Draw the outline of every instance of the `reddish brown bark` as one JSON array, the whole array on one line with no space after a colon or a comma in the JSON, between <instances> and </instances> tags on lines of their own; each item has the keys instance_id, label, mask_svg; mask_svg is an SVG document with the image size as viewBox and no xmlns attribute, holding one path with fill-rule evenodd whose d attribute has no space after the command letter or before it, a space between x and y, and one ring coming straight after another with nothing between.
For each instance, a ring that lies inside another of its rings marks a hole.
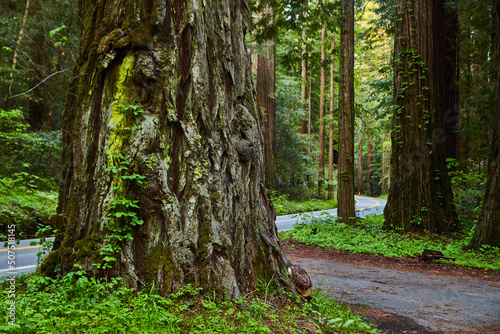
<instances>
[{"instance_id":1,"label":"reddish brown bark","mask_svg":"<svg viewBox=\"0 0 500 334\"><path fill-rule=\"evenodd\" d=\"M359 117L358 122L358 127L359 131L358 136L358 168L357 172L358 182L358 194L364 194L363 165L363 151L362 130L362 121Z\"/></svg>"},{"instance_id":2,"label":"reddish brown bark","mask_svg":"<svg viewBox=\"0 0 500 334\"><path fill-rule=\"evenodd\" d=\"M340 84L339 95L340 99L339 118L339 156L338 179L338 193L337 197L338 205L338 215L345 223L350 223L355 216L354 195L354 0L342 0L342 14L343 20L341 36L341 45L342 51L340 65Z\"/></svg>"},{"instance_id":3,"label":"reddish brown bark","mask_svg":"<svg viewBox=\"0 0 500 334\"><path fill-rule=\"evenodd\" d=\"M444 85L450 85L449 81L439 81L439 67L442 62L439 43L440 25L444 24L438 15L438 7L443 5L443 1L424 0L418 1L398 0L395 46L394 101L396 105L393 118L391 176L388 201L385 212L385 228L400 227L407 231L419 229L440 233L453 230L456 225L456 216L452 202L451 185L447 170L445 149L446 135L441 125L446 111L441 104L438 97Z\"/></svg>"}]
</instances>

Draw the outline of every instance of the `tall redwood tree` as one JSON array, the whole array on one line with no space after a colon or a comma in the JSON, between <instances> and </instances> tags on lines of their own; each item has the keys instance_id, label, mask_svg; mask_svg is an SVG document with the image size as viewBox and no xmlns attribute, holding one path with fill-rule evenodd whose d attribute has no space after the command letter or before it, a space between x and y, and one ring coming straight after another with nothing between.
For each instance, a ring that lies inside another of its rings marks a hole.
<instances>
[{"instance_id":1,"label":"tall redwood tree","mask_svg":"<svg viewBox=\"0 0 500 334\"><path fill-rule=\"evenodd\" d=\"M447 137L444 122L449 105L442 97L449 93L449 87L454 85L456 77L454 67L456 63L449 65L446 73L442 67L445 53L440 49L447 46L439 43L447 31L441 27L447 22L443 19L444 12L444 1L424 0L420 1L398 0L397 5L397 14L395 40L394 96L395 108L393 119L391 173L389 196L385 212L385 228L398 227L408 231L419 229L440 233L452 230L456 227L456 216L453 205L450 179L447 172L446 157Z\"/></svg>"},{"instance_id":2,"label":"tall redwood tree","mask_svg":"<svg viewBox=\"0 0 500 334\"><path fill-rule=\"evenodd\" d=\"M492 83L495 85L496 95L494 115L494 121L492 129L492 138L490 156L488 166L488 173L485 196L483 202L483 207L476 229L469 245L470 248L478 249L483 245L487 245L495 247L500 247L500 0L494 2L492 14L493 23L491 56L496 69L494 72L495 79Z\"/></svg>"},{"instance_id":3,"label":"tall redwood tree","mask_svg":"<svg viewBox=\"0 0 500 334\"><path fill-rule=\"evenodd\" d=\"M339 95L340 100L339 109L339 145L338 188L337 198L338 204L338 216L342 218L347 224L355 215L354 188L354 0L342 0L342 10L343 24L341 28L341 47Z\"/></svg>"},{"instance_id":4,"label":"tall redwood tree","mask_svg":"<svg viewBox=\"0 0 500 334\"><path fill-rule=\"evenodd\" d=\"M263 114L264 155L265 183L267 189L273 190L277 190L277 180L275 155L276 139L275 135L276 129L275 123L276 119L275 84L275 77L276 65L275 61L276 55L276 47L273 40L269 40L262 45L264 50L257 55L257 96L258 104ZM268 16L273 16L269 7L265 7L263 15Z\"/></svg>"},{"instance_id":5,"label":"tall redwood tree","mask_svg":"<svg viewBox=\"0 0 500 334\"><path fill-rule=\"evenodd\" d=\"M203 286L226 292L231 298L254 288L259 279L275 277L280 284L290 285L286 269L287 261L280 249L274 221L275 213L264 189L261 116L257 106L249 56L245 47L244 34L250 25L250 14L244 1L158 1L119 1L80 1L80 18L83 27L79 58L75 65L64 117L63 179L60 190L58 211L60 233L55 240L53 250L42 264L42 273L53 274L58 268L64 273L73 270L73 264L80 264L89 274L121 276L126 284L132 287L153 282L164 294L174 291L187 282L196 282Z\"/></svg>"}]
</instances>

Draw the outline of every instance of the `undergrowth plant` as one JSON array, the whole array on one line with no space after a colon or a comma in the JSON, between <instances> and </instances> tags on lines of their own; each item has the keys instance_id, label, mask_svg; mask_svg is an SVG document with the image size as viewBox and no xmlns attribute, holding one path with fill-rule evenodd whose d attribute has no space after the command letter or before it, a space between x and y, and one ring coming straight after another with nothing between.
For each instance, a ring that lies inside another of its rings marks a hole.
<instances>
[{"instance_id":1,"label":"undergrowth plant","mask_svg":"<svg viewBox=\"0 0 500 334\"><path fill-rule=\"evenodd\" d=\"M106 218L110 234L105 238L105 242L100 253L103 257L103 263L95 263L97 268L106 270L112 268L112 263L116 261L116 256L122 249L122 242L133 239L132 234L132 228L144 224L143 220L139 219L137 214L134 210L139 208L137 200L126 197L125 184L126 180L132 181L140 185L146 177L135 173L130 173L129 169L131 162L120 153L114 157L117 162L117 166L109 166L106 170L112 173L115 177L116 186L115 184L112 189L116 192L114 200L108 206L109 212Z\"/></svg>"},{"instance_id":2,"label":"undergrowth plant","mask_svg":"<svg viewBox=\"0 0 500 334\"><path fill-rule=\"evenodd\" d=\"M213 292L205 291L194 285L186 285L167 297L160 295L154 285L138 291L124 287L120 278L105 279L86 276L80 266L74 265L76 270L56 279L33 275L19 277L16 282L16 320L14 326L7 324L7 317L0 317L0 332L5 333L247 333L329 333L340 330L344 333L377 333L373 326L345 307L316 292L309 303L301 305L292 294L288 298L276 297L269 290L266 299L259 290L234 300L218 297ZM9 304L8 292L9 284L2 283L0 287L0 314L6 314ZM272 280L261 286L271 286Z\"/></svg>"},{"instance_id":3,"label":"undergrowth plant","mask_svg":"<svg viewBox=\"0 0 500 334\"><path fill-rule=\"evenodd\" d=\"M294 229L286 231L281 234L283 238L292 238L298 241L311 245L330 248L355 253L365 253L391 257L415 257L422 253L424 249L431 249L441 251L447 256L457 258L453 263L468 267L474 267L486 269L500 270L500 249L493 247L483 247L480 251L466 250L465 248L469 243L474 231L464 234L457 234L450 236L437 235L428 233L403 233L399 231L383 230L383 215L369 215L363 219L359 219L353 224L349 225L338 221L336 217L331 216L318 218L312 217L307 217L297 224Z\"/></svg>"},{"instance_id":4,"label":"undergrowth plant","mask_svg":"<svg viewBox=\"0 0 500 334\"><path fill-rule=\"evenodd\" d=\"M300 213L316 211L333 209L337 207L337 202L334 200L329 200L311 199L299 201L289 200L286 195L278 195L274 192L271 192L269 196L272 201L278 216L281 215L295 214Z\"/></svg>"}]
</instances>

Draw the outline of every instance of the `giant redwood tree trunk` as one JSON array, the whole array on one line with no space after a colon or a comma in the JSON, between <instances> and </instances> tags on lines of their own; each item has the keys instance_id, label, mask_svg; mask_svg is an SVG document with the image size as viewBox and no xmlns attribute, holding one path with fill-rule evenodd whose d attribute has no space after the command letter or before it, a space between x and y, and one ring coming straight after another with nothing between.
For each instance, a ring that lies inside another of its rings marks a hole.
<instances>
[{"instance_id":1,"label":"giant redwood tree trunk","mask_svg":"<svg viewBox=\"0 0 500 334\"><path fill-rule=\"evenodd\" d=\"M500 119L500 107L497 107L498 112L497 117L497 121L491 154L491 158L488 165L488 176L485 195L483 203L483 208L476 229L469 245L469 248L478 249L483 245L487 245L495 247L500 247L500 139L499 135ZM497 93L500 94L500 85Z\"/></svg>"},{"instance_id":2,"label":"giant redwood tree trunk","mask_svg":"<svg viewBox=\"0 0 500 334\"><path fill-rule=\"evenodd\" d=\"M79 8L83 29L80 55L71 84L64 121L63 179L59 200L60 227L63 232L55 239L54 248L42 265L42 273L51 274L59 267L64 273L72 270L74 264L80 264L89 273L122 277L128 286L153 283L167 295L189 281L227 293L229 297L234 297L254 287L259 278L275 278L287 287L286 260L279 248L272 203L267 199L264 188L261 116L257 107L249 57L245 48L244 35L250 23L250 14L245 1L174 1L152 0L82 1Z\"/></svg>"},{"instance_id":3,"label":"giant redwood tree trunk","mask_svg":"<svg viewBox=\"0 0 500 334\"><path fill-rule=\"evenodd\" d=\"M385 228L400 227L407 231L418 229L441 233L453 229L456 222L456 215L453 208L451 186L446 164L446 130L442 126L449 104L442 102L439 97L446 86L454 85L454 73L444 77L443 70L438 68L444 60L439 58L445 53L436 51L444 45L439 45L440 37L444 30L438 27L444 23L438 19L438 6L443 6L443 1L426 0L419 1L399 0L397 10L395 45L394 95L395 107L393 121L392 144L391 175L389 195L385 213Z\"/></svg>"},{"instance_id":4,"label":"giant redwood tree trunk","mask_svg":"<svg viewBox=\"0 0 500 334\"><path fill-rule=\"evenodd\" d=\"M483 209L473 236L469 245L470 248L478 249L483 245L487 245L495 247L500 247L500 45L500 1L498 0L494 3L492 15L494 29L492 32L492 60L496 67L496 79L493 81L496 89L496 110L494 112L495 122L492 129L493 133L491 147L491 155L488 166L488 175L485 196L483 202Z\"/></svg>"}]
</instances>

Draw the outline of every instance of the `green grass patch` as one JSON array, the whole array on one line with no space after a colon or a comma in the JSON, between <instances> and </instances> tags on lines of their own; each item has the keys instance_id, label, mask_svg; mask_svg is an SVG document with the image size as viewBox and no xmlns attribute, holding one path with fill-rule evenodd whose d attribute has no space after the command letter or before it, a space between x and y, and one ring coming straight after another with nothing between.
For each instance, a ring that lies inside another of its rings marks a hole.
<instances>
[{"instance_id":1,"label":"green grass patch","mask_svg":"<svg viewBox=\"0 0 500 334\"><path fill-rule=\"evenodd\" d=\"M361 316L354 314L346 307L316 293L310 302L302 304L293 296L285 297L277 297L278 293L269 291L269 284L260 284L264 288L244 297L234 300L216 297L214 293L206 292L192 285L186 285L177 292L165 297L159 295L153 286L139 292L123 287L119 278L107 280L85 277L83 271L76 271L58 279L53 279L34 275L17 278L15 299L16 315L14 326L8 323L9 306L12 299L8 296L10 285L5 283L0 286L0 315L0 332L7 333L329 333L341 331L343 333L377 333L372 324L365 322Z\"/></svg>"},{"instance_id":2,"label":"green grass patch","mask_svg":"<svg viewBox=\"0 0 500 334\"><path fill-rule=\"evenodd\" d=\"M0 226L2 231L6 231L6 225L16 225L16 238L23 239L34 237L36 232L49 224L50 216L55 215L58 201L58 193L55 191L41 191L34 189L28 189L22 186L17 185L8 178L4 178L0 184Z\"/></svg>"},{"instance_id":3,"label":"green grass patch","mask_svg":"<svg viewBox=\"0 0 500 334\"><path fill-rule=\"evenodd\" d=\"M449 237L432 234L416 233L401 233L397 231L387 231L382 229L384 219L381 215L370 215L363 219L358 220L354 225L348 225L337 221L336 217L322 218L309 218L305 216L303 222L296 225L294 229L285 232L280 235L285 238L291 238L307 244L355 253L365 253L391 257L416 257L425 249L431 249L441 251L447 256L456 258L452 263L468 267L474 267L486 269L500 270L500 249L486 246L479 251L465 250L472 236L472 231L465 235L456 235Z\"/></svg>"},{"instance_id":4,"label":"green grass patch","mask_svg":"<svg viewBox=\"0 0 500 334\"><path fill-rule=\"evenodd\" d=\"M327 200L311 199L303 201L292 201L287 199L285 195L272 198L273 203L275 207L276 213L278 215L284 215L316 211L333 209L337 207L337 202L333 200Z\"/></svg>"}]
</instances>

